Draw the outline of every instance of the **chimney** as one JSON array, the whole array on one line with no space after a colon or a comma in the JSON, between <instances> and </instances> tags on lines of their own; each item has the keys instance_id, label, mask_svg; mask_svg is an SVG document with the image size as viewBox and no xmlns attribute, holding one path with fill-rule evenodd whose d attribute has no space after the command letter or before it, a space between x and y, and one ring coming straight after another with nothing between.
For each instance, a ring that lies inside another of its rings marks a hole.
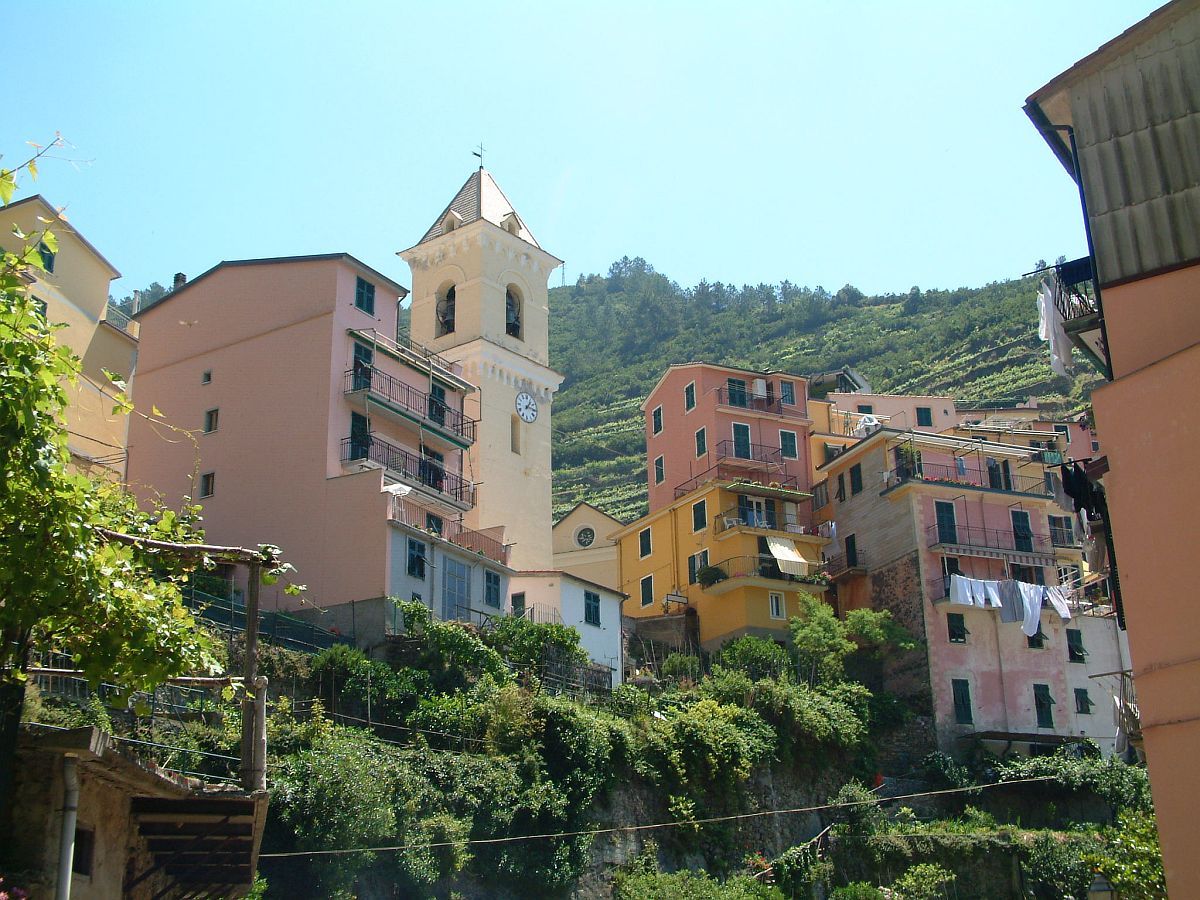
<instances>
[{"instance_id":1,"label":"chimney","mask_svg":"<svg viewBox=\"0 0 1200 900\"><path fill-rule=\"evenodd\" d=\"M174 275L173 286L173 290L177 290L184 286L187 280L186 274L179 272Z\"/></svg>"}]
</instances>

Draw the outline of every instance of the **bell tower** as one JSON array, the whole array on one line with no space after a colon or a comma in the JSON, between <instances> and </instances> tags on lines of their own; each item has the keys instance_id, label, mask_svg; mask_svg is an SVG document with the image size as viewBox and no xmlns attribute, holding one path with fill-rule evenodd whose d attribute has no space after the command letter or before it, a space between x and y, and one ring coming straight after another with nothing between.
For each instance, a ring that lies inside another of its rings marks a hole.
<instances>
[{"instance_id":1,"label":"bell tower","mask_svg":"<svg viewBox=\"0 0 1200 900\"><path fill-rule=\"evenodd\" d=\"M504 542L513 544L510 563L515 569L552 569L551 404L563 377L548 366L548 278L562 261L543 250L486 169L475 170L415 247L399 252L412 271L410 333L413 340L462 367L464 376L478 386L477 410L466 410L479 420L475 442L468 453L464 475L477 484L476 506L463 517L468 527L483 529L504 526Z\"/></svg>"}]
</instances>

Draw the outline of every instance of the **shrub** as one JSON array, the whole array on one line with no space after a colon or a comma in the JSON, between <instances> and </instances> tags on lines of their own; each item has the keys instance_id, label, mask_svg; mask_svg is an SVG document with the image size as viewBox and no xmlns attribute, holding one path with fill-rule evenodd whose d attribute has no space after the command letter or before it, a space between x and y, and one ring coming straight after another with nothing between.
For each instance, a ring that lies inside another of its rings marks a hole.
<instances>
[{"instance_id":1,"label":"shrub","mask_svg":"<svg viewBox=\"0 0 1200 900\"><path fill-rule=\"evenodd\" d=\"M540 675L547 664L586 666L589 662L588 654L579 646L579 633L573 628L558 623L536 623L521 617L508 616L495 620L495 626L481 635L484 644L496 651L518 671Z\"/></svg>"},{"instance_id":2,"label":"shrub","mask_svg":"<svg viewBox=\"0 0 1200 900\"><path fill-rule=\"evenodd\" d=\"M911 867L899 878L892 885L893 896L899 900L941 900L947 896L947 889L956 880L956 876L950 870L933 863L922 863Z\"/></svg>"},{"instance_id":3,"label":"shrub","mask_svg":"<svg viewBox=\"0 0 1200 900\"><path fill-rule=\"evenodd\" d=\"M755 681L765 678L781 679L787 676L790 667L787 651L773 641L749 635L746 635L725 643L713 659L713 663L731 669L742 671Z\"/></svg>"},{"instance_id":4,"label":"shrub","mask_svg":"<svg viewBox=\"0 0 1200 900\"><path fill-rule=\"evenodd\" d=\"M876 795L859 782L851 781L844 785L830 802L836 807L830 811L830 817L834 823L838 824L843 832L858 835L867 835L876 833L882 829L886 822L885 812L880 808Z\"/></svg>"},{"instance_id":5,"label":"shrub","mask_svg":"<svg viewBox=\"0 0 1200 900\"><path fill-rule=\"evenodd\" d=\"M723 882L714 879L704 872L681 871L668 874L652 873L618 876L615 885L614 897L618 900L783 900L784 894L777 888L747 876L738 876Z\"/></svg>"},{"instance_id":6,"label":"shrub","mask_svg":"<svg viewBox=\"0 0 1200 900\"><path fill-rule=\"evenodd\" d=\"M1152 814L1153 809L1147 772L1144 768L1129 765L1114 757L1099 759L1089 757L1077 758L1066 747L1052 756L1032 757L1012 760L998 764L999 781L1009 781L1044 776L1054 779L1049 784L1069 792L1089 790L1110 804L1115 815L1124 809Z\"/></svg>"},{"instance_id":7,"label":"shrub","mask_svg":"<svg viewBox=\"0 0 1200 900\"><path fill-rule=\"evenodd\" d=\"M665 678L669 678L679 681L687 680L696 681L701 677L701 665L699 657L691 655L672 652L663 662L660 669L660 674Z\"/></svg>"},{"instance_id":8,"label":"shrub","mask_svg":"<svg viewBox=\"0 0 1200 900\"><path fill-rule=\"evenodd\" d=\"M1154 815L1144 810L1125 810L1119 816L1117 827L1106 835L1107 845L1089 860L1098 872L1104 875L1121 897L1130 900L1153 900L1166 896L1165 875Z\"/></svg>"},{"instance_id":9,"label":"shrub","mask_svg":"<svg viewBox=\"0 0 1200 900\"><path fill-rule=\"evenodd\" d=\"M835 889L829 896L829 900L883 900L884 894L880 889L867 882L854 882Z\"/></svg>"}]
</instances>

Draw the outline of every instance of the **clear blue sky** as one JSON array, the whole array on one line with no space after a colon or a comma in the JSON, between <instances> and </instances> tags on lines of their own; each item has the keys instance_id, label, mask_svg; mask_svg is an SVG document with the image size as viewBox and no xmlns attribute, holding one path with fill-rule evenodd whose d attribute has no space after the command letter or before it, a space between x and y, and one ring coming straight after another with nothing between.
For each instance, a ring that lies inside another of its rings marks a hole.
<instances>
[{"instance_id":1,"label":"clear blue sky","mask_svg":"<svg viewBox=\"0 0 1200 900\"><path fill-rule=\"evenodd\" d=\"M4 120L0 137L5 166L24 158L23 142L63 133L75 163L49 161L36 186L126 275L112 290L118 297L181 270L192 277L223 259L347 251L407 285L408 269L393 253L416 242L476 165L470 149L482 139L488 167L544 247L566 261L566 279L605 270L622 255L641 256L679 283L790 281L834 290L849 281L868 292L977 285L1023 273L1039 258L1083 255L1084 241L1074 186L1021 111L1026 95L1158 6L1145 0L1065 0L1061 2L602 2L588 3L138 2L60 1L9 5Z\"/></svg>"}]
</instances>

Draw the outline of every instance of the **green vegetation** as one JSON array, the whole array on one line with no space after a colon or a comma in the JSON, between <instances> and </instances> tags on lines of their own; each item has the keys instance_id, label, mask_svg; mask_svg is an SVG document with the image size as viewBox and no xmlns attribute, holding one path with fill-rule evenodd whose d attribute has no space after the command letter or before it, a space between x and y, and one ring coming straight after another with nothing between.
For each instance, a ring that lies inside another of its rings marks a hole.
<instances>
[{"instance_id":1,"label":"green vegetation","mask_svg":"<svg viewBox=\"0 0 1200 900\"><path fill-rule=\"evenodd\" d=\"M606 276L592 275L550 292L551 364L568 377L555 401L555 509L559 515L584 498L627 522L646 511L644 421L638 405L670 364L696 360L808 374L851 366L865 373L876 390L901 393L947 393L970 400L1039 396L1073 410L1081 406L1095 378L1083 363L1072 380L1052 374L1045 349L1036 336L1035 278L998 282L979 288L912 291L868 297L849 284L835 292L788 283L739 287L705 282L683 288L638 258L614 262Z\"/></svg>"}]
</instances>

